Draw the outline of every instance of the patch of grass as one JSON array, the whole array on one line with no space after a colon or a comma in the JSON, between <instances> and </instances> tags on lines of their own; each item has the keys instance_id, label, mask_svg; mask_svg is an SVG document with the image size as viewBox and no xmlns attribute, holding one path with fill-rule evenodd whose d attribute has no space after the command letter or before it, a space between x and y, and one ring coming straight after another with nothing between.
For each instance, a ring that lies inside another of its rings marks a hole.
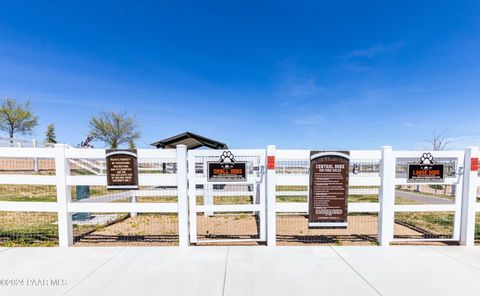
<instances>
[{"instance_id":1,"label":"patch of grass","mask_svg":"<svg viewBox=\"0 0 480 296\"><path fill-rule=\"evenodd\" d=\"M137 202L154 203L176 203L177 201L177 197L175 196L161 196L157 197L137 197Z\"/></svg>"},{"instance_id":2,"label":"patch of grass","mask_svg":"<svg viewBox=\"0 0 480 296\"><path fill-rule=\"evenodd\" d=\"M243 204L252 204L252 197L250 196L214 196L213 199L213 204L216 205L224 205ZM204 203L204 196L197 196L196 203L198 205L203 205Z\"/></svg>"},{"instance_id":3,"label":"patch of grass","mask_svg":"<svg viewBox=\"0 0 480 296\"><path fill-rule=\"evenodd\" d=\"M475 236L475 240L480 241L480 213L477 213L476 218Z\"/></svg>"},{"instance_id":4,"label":"patch of grass","mask_svg":"<svg viewBox=\"0 0 480 296\"><path fill-rule=\"evenodd\" d=\"M38 213L16 212L0 212L0 245L8 247L39 246L53 246L58 244L58 228L56 222L56 214L50 213Z\"/></svg>"},{"instance_id":5,"label":"patch of grass","mask_svg":"<svg viewBox=\"0 0 480 296\"><path fill-rule=\"evenodd\" d=\"M408 199L396 196L395 200L395 204L400 205L407 205L422 204L422 202L415 200Z\"/></svg>"},{"instance_id":6,"label":"patch of grass","mask_svg":"<svg viewBox=\"0 0 480 296\"><path fill-rule=\"evenodd\" d=\"M348 202L378 202L378 196L376 195L349 195L348 200Z\"/></svg>"},{"instance_id":7,"label":"patch of grass","mask_svg":"<svg viewBox=\"0 0 480 296\"><path fill-rule=\"evenodd\" d=\"M308 189L308 187L306 186L276 186L276 190L277 192L282 191L307 191Z\"/></svg>"},{"instance_id":8,"label":"patch of grass","mask_svg":"<svg viewBox=\"0 0 480 296\"><path fill-rule=\"evenodd\" d=\"M277 195L276 200L278 202L307 202L307 197L305 196L287 196Z\"/></svg>"},{"instance_id":9,"label":"patch of grass","mask_svg":"<svg viewBox=\"0 0 480 296\"><path fill-rule=\"evenodd\" d=\"M55 186L51 185L0 185L0 201L10 201L43 202L56 202L56 191Z\"/></svg>"},{"instance_id":10,"label":"patch of grass","mask_svg":"<svg viewBox=\"0 0 480 296\"><path fill-rule=\"evenodd\" d=\"M427 192L421 192L405 189L396 188L396 190L416 194L429 196L446 199L451 200L452 200L456 197L455 196L449 195L439 194Z\"/></svg>"},{"instance_id":11,"label":"patch of grass","mask_svg":"<svg viewBox=\"0 0 480 296\"><path fill-rule=\"evenodd\" d=\"M420 212L413 212L409 213L395 213L395 220L401 222L423 229L436 235L451 235L453 232L454 217L453 213L432 213L428 212L424 213Z\"/></svg>"}]
</instances>

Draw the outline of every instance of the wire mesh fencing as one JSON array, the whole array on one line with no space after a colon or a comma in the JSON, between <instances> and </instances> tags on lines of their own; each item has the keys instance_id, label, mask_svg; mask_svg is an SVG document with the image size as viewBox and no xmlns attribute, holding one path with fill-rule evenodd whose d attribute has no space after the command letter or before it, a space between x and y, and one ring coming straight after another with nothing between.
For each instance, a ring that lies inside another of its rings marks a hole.
<instances>
[{"instance_id":1,"label":"wire mesh fencing","mask_svg":"<svg viewBox=\"0 0 480 296\"><path fill-rule=\"evenodd\" d=\"M260 193L256 191L257 187L256 184L228 184L207 184L197 185L196 192L196 205L224 205L247 204L258 204L260 200L258 200Z\"/></svg>"},{"instance_id":2,"label":"wire mesh fencing","mask_svg":"<svg viewBox=\"0 0 480 296\"><path fill-rule=\"evenodd\" d=\"M307 203L309 194L308 190L308 186L284 186L280 185L276 187L276 201L280 203L288 203L292 202L299 203L303 202ZM349 191L348 202L355 203L378 202L379 186L349 186Z\"/></svg>"},{"instance_id":3,"label":"wire mesh fencing","mask_svg":"<svg viewBox=\"0 0 480 296\"><path fill-rule=\"evenodd\" d=\"M480 244L480 211L478 211L476 212L475 229L475 242L476 244ZM478 186L477 189L477 199L476 197L477 205L477 209L480 209L479 204L480 206L480 186ZM480 178L480 169L478 175Z\"/></svg>"},{"instance_id":4,"label":"wire mesh fencing","mask_svg":"<svg viewBox=\"0 0 480 296\"><path fill-rule=\"evenodd\" d=\"M435 159L435 163L440 164L444 164L444 177L454 177L457 175L458 159L457 157L440 157ZM396 178L408 178L408 164L412 164L412 163L416 164L419 162L419 158L403 157L396 157Z\"/></svg>"},{"instance_id":5,"label":"wire mesh fencing","mask_svg":"<svg viewBox=\"0 0 480 296\"><path fill-rule=\"evenodd\" d=\"M177 171L177 163L175 158L138 158L138 170L139 174L147 175L166 174L175 174ZM71 175L106 175L106 160L97 158L70 158L69 161L70 171Z\"/></svg>"},{"instance_id":6,"label":"wire mesh fencing","mask_svg":"<svg viewBox=\"0 0 480 296\"><path fill-rule=\"evenodd\" d=\"M408 239L412 240L419 239L453 239L454 219L454 212L396 212L394 215L395 226L394 224L394 239Z\"/></svg>"},{"instance_id":7,"label":"wire mesh fencing","mask_svg":"<svg viewBox=\"0 0 480 296\"><path fill-rule=\"evenodd\" d=\"M475 228L475 242L476 244L480 244L480 212L478 212L476 213Z\"/></svg>"},{"instance_id":8,"label":"wire mesh fencing","mask_svg":"<svg viewBox=\"0 0 480 296\"><path fill-rule=\"evenodd\" d=\"M305 202L305 204L308 200L308 186L285 186L277 185L276 188L276 201L279 202L285 203L300 202Z\"/></svg>"},{"instance_id":9,"label":"wire mesh fencing","mask_svg":"<svg viewBox=\"0 0 480 296\"><path fill-rule=\"evenodd\" d=\"M199 212L197 215L197 237L199 241L197 245L208 243L211 244L217 242L223 245L228 244L238 244L258 244L258 242L253 241L260 239L260 220L258 214L250 212L238 212L234 213L230 212L225 212L205 213Z\"/></svg>"},{"instance_id":10,"label":"wire mesh fencing","mask_svg":"<svg viewBox=\"0 0 480 296\"><path fill-rule=\"evenodd\" d=\"M77 186L70 186L71 196L73 202L92 203L146 203L144 202L153 203L176 203L178 200L178 189L174 186L159 186L155 187L151 186L142 186L137 190L110 190L105 186L92 186L81 185Z\"/></svg>"},{"instance_id":11,"label":"wire mesh fencing","mask_svg":"<svg viewBox=\"0 0 480 296\"><path fill-rule=\"evenodd\" d=\"M73 224L74 246L174 246L178 245L179 238L178 233L178 215L175 213L138 213L134 215L127 213L77 213L77 215L81 215L82 219L74 219Z\"/></svg>"},{"instance_id":12,"label":"wire mesh fencing","mask_svg":"<svg viewBox=\"0 0 480 296\"><path fill-rule=\"evenodd\" d=\"M260 237L260 213L256 211L228 212L203 211L195 212L196 216L197 231L197 245L207 244L212 245L243 245L258 244ZM253 181L246 184L222 183L206 183L196 185L196 198L195 202L197 206L222 205L257 205L261 203L261 196L265 193L261 191L261 183L263 179L261 166L263 165L264 159L257 155L235 155L235 161L242 162L246 162L246 178ZM218 161L218 156L195 156L195 173L196 177L207 178L207 172L208 162L214 162Z\"/></svg>"},{"instance_id":13,"label":"wire mesh fencing","mask_svg":"<svg viewBox=\"0 0 480 296\"><path fill-rule=\"evenodd\" d=\"M198 245L204 244L239 245L245 245L258 244L254 240L260 240L260 219L259 212L206 212L197 212L197 233ZM207 184L197 185L196 192L196 205L245 205L260 204L260 198L261 194L259 184L233 184Z\"/></svg>"},{"instance_id":14,"label":"wire mesh fencing","mask_svg":"<svg viewBox=\"0 0 480 296\"><path fill-rule=\"evenodd\" d=\"M5 211L0 211L0 246L7 247L29 247L40 246L45 247L58 245L58 220L57 213L39 212L27 212Z\"/></svg>"},{"instance_id":15,"label":"wire mesh fencing","mask_svg":"<svg viewBox=\"0 0 480 296\"><path fill-rule=\"evenodd\" d=\"M426 185L400 185L396 186L395 195L395 204L401 205L430 204L455 204L456 191L460 190L457 185L424 184Z\"/></svg>"},{"instance_id":16,"label":"wire mesh fencing","mask_svg":"<svg viewBox=\"0 0 480 296\"><path fill-rule=\"evenodd\" d=\"M0 201L21 202L56 202L57 200L56 185L34 185L12 184L0 184Z\"/></svg>"},{"instance_id":17,"label":"wire mesh fencing","mask_svg":"<svg viewBox=\"0 0 480 296\"><path fill-rule=\"evenodd\" d=\"M347 227L332 227L312 228L308 226L308 215L301 213L277 213L276 220L276 224L277 232L276 236L277 240L277 245L365 245L377 245L377 213L349 213L347 219Z\"/></svg>"},{"instance_id":18,"label":"wire mesh fencing","mask_svg":"<svg viewBox=\"0 0 480 296\"><path fill-rule=\"evenodd\" d=\"M0 157L0 174L23 175L55 175L55 159L53 158L22 157Z\"/></svg>"},{"instance_id":19,"label":"wire mesh fencing","mask_svg":"<svg viewBox=\"0 0 480 296\"><path fill-rule=\"evenodd\" d=\"M276 174L295 175L308 175L310 171L310 160L286 159L278 159L276 162ZM368 176L368 177L378 175L379 173L379 160L375 159L351 159L350 161L349 172L357 177Z\"/></svg>"},{"instance_id":20,"label":"wire mesh fencing","mask_svg":"<svg viewBox=\"0 0 480 296\"><path fill-rule=\"evenodd\" d=\"M332 227L328 228L313 228L308 226L308 217L307 213L286 212L276 213L276 218L277 232L276 236L278 245L369 245L377 243L377 213L349 213L347 219L347 227L343 228ZM277 203L303 203L308 204L308 186L288 186L276 185L276 199ZM375 186L349 186L348 203L374 203L378 202L379 187ZM375 165L368 167L373 171L379 168ZM373 162L365 162L370 164ZM370 173L364 171L365 174Z\"/></svg>"}]
</instances>

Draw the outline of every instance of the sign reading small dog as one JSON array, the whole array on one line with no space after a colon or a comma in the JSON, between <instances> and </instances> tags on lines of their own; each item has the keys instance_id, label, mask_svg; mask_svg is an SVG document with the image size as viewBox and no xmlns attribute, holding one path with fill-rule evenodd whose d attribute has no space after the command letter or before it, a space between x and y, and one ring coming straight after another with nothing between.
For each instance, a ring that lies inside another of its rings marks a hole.
<instances>
[{"instance_id":1,"label":"sign reading small dog","mask_svg":"<svg viewBox=\"0 0 480 296\"><path fill-rule=\"evenodd\" d=\"M107 149L106 152L107 180L107 189L138 189L138 174L137 149Z\"/></svg>"},{"instance_id":2,"label":"sign reading small dog","mask_svg":"<svg viewBox=\"0 0 480 296\"><path fill-rule=\"evenodd\" d=\"M239 182L247 180L246 175L246 162L236 161L234 156L231 151L224 151L217 162L208 162L208 182Z\"/></svg>"},{"instance_id":3,"label":"sign reading small dog","mask_svg":"<svg viewBox=\"0 0 480 296\"><path fill-rule=\"evenodd\" d=\"M423 153L423 154L418 163L408 164L408 182L417 183L415 182L421 183L440 182L444 182L444 164L436 164L432 155L429 152Z\"/></svg>"}]
</instances>

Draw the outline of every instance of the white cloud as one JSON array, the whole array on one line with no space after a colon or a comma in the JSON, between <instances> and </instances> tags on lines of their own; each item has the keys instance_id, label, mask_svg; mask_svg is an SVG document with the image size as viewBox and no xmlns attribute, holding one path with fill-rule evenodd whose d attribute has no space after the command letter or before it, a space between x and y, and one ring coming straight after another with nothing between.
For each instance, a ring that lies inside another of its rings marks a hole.
<instances>
[{"instance_id":1,"label":"white cloud","mask_svg":"<svg viewBox=\"0 0 480 296\"><path fill-rule=\"evenodd\" d=\"M316 93L319 89L314 79L310 79L303 81L292 84L290 91L290 95L294 97L301 98L309 97L310 96Z\"/></svg>"},{"instance_id":2,"label":"white cloud","mask_svg":"<svg viewBox=\"0 0 480 296\"><path fill-rule=\"evenodd\" d=\"M305 116L299 117L293 120L293 123L297 125L318 125L324 122L324 117L320 115L316 115L312 116Z\"/></svg>"},{"instance_id":3,"label":"white cloud","mask_svg":"<svg viewBox=\"0 0 480 296\"><path fill-rule=\"evenodd\" d=\"M369 48L359 49L354 50L340 57L339 58L347 60L349 59L362 58L372 58L381 54L384 54L392 52L404 45L401 43L396 43L394 44L386 45L378 44L373 46Z\"/></svg>"}]
</instances>

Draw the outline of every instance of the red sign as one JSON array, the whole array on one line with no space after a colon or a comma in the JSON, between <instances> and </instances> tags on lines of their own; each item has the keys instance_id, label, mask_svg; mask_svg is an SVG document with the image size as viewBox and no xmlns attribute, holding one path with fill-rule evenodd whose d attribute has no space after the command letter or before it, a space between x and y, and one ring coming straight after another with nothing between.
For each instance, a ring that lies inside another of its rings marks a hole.
<instances>
[{"instance_id":1,"label":"red sign","mask_svg":"<svg viewBox=\"0 0 480 296\"><path fill-rule=\"evenodd\" d=\"M479 165L479 163L478 158L472 158L471 161L471 171L478 171Z\"/></svg>"},{"instance_id":2,"label":"red sign","mask_svg":"<svg viewBox=\"0 0 480 296\"><path fill-rule=\"evenodd\" d=\"M267 156L267 169L272 170L276 169L275 168L275 156Z\"/></svg>"}]
</instances>

